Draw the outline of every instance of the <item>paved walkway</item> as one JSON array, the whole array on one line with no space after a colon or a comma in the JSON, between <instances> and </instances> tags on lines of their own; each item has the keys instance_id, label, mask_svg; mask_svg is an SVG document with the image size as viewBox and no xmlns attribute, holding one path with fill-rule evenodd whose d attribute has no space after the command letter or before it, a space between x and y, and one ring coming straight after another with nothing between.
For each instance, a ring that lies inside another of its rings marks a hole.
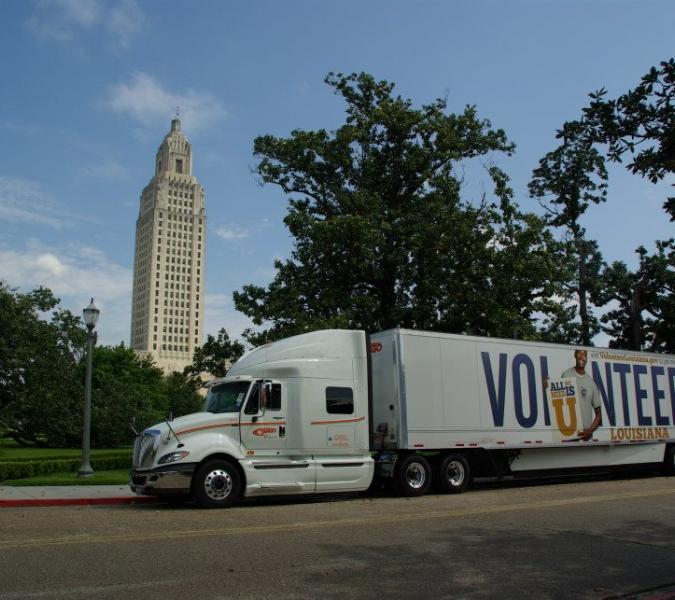
<instances>
[{"instance_id":1,"label":"paved walkway","mask_svg":"<svg viewBox=\"0 0 675 600\"><path fill-rule=\"evenodd\" d=\"M104 504L119 504L156 501L154 497L144 496L138 496L132 492L127 485L92 485L90 486L0 486L0 509L6 507L31 506Z\"/></svg>"}]
</instances>

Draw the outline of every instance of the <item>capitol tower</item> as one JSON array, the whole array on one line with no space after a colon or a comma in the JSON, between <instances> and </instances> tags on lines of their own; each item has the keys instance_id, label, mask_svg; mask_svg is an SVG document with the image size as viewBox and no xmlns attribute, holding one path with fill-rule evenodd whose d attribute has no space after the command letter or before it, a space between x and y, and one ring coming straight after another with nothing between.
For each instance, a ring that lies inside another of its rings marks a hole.
<instances>
[{"instance_id":1,"label":"capitol tower","mask_svg":"<svg viewBox=\"0 0 675 600\"><path fill-rule=\"evenodd\" d=\"M142 192L136 228L131 330L131 347L140 354L150 356L164 372L180 371L191 362L195 348L201 345L203 326L206 222L204 189L192 174L192 147L182 131L180 121L177 116L171 123L171 129L162 142L156 155L154 176Z\"/></svg>"}]
</instances>

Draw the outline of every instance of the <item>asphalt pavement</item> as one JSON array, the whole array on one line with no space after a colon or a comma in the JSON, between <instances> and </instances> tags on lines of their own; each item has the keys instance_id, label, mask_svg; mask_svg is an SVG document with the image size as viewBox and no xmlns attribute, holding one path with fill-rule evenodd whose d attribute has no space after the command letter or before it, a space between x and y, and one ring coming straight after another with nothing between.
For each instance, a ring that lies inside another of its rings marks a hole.
<instances>
[{"instance_id":1,"label":"asphalt pavement","mask_svg":"<svg viewBox=\"0 0 675 600\"><path fill-rule=\"evenodd\" d=\"M91 505L96 504L103 505L126 504L157 501L156 498L148 496L139 496L132 492L127 485L86 485L84 486L0 486L0 508L9 507L83 505Z\"/></svg>"},{"instance_id":2,"label":"asphalt pavement","mask_svg":"<svg viewBox=\"0 0 675 600\"><path fill-rule=\"evenodd\" d=\"M526 600L675 600L675 478L637 477L504 485L477 485L463 494L429 494L419 498L400 498L389 494L260 498L223 510L203 510L160 503L113 506L53 506L0 510L0 600L160 600L236 600L289 600L315 598L324 600L439 599L484 600L511 598Z\"/></svg>"}]
</instances>

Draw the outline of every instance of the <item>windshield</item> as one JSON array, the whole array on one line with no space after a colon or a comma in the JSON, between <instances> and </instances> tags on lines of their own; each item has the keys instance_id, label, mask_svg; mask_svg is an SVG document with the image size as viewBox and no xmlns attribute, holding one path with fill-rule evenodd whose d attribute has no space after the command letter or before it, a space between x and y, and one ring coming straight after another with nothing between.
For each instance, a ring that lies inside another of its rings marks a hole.
<instances>
[{"instance_id":1,"label":"windshield","mask_svg":"<svg viewBox=\"0 0 675 600\"><path fill-rule=\"evenodd\" d=\"M202 409L203 412L220 413L228 413L239 412L247 393L250 383L249 381L235 381L216 385L209 389Z\"/></svg>"}]
</instances>

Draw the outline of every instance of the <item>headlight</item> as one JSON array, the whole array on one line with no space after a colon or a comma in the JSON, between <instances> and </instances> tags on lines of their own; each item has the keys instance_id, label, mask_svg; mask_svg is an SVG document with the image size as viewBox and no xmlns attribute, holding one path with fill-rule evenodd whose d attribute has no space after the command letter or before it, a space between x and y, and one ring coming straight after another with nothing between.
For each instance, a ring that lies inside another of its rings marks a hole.
<instances>
[{"instance_id":1,"label":"headlight","mask_svg":"<svg viewBox=\"0 0 675 600\"><path fill-rule=\"evenodd\" d=\"M158 460L158 464L163 464L175 462L184 458L188 456L190 452L184 451L178 451L167 454L163 456Z\"/></svg>"}]
</instances>

